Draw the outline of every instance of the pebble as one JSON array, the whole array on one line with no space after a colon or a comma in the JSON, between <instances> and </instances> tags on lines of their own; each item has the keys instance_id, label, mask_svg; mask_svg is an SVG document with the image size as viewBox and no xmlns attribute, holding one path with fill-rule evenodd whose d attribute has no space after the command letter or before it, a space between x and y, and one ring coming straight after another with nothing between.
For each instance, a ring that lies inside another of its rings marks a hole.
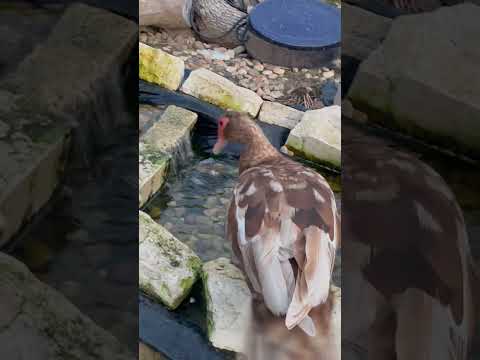
<instances>
[{"instance_id":1,"label":"pebble","mask_svg":"<svg viewBox=\"0 0 480 360\"><path fill-rule=\"evenodd\" d=\"M294 70L292 71L296 73L299 72L299 69L295 67L291 70Z\"/></svg>"},{"instance_id":2,"label":"pebble","mask_svg":"<svg viewBox=\"0 0 480 360\"><path fill-rule=\"evenodd\" d=\"M312 78L312 74L308 73L306 73L305 76L305 78L309 79Z\"/></svg>"},{"instance_id":3,"label":"pebble","mask_svg":"<svg viewBox=\"0 0 480 360\"><path fill-rule=\"evenodd\" d=\"M325 79L329 79L333 77L334 77L335 74L333 70L329 70L329 71L324 72L322 76Z\"/></svg>"},{"instance_id":4,"label":"pebble","mask_svg":"<svg viewBox=\"0 0 480 360\"><path fill-rule=\"evenodd\" d=\"M279 91L272 91L271 94L272 97L276 99L277 99L283 96L283 93Z\"/></svg>"},{"instance_id":5,"label":"pebble","mask_svg":"<svg viewBox=\"0 0 480 360\"><path fill-rule=\"evenodd\" d=\"M260 72L264 71L265 67L261 64L259 63L255 65L254 68L256 70Z\"/></svg>"},{"instance_id":6,"label":"pebble","mask_svg":"<svg viewBox=\"0 0 480 360\"><path fill-rule=\"evenodd\" d=\"M274 67L273 70L274 73L278 75L283 75L285 72L285 70L279 67Z\"/></svg>"},{"instance_id":7,"label":"pebble","mask_svg":"<svg viewBox=\"0 0 480 360\"><path fill-rule=\"evenodd\" d=\"M239 75L244 76L242 75L247 75L247 70L243 68L241 69L236 73Z\"/></svg>"},{"instance_id":8,"label":"pebble","mask_svg":"<svg viewBox=\"0 0 480 360\"><path fill-rule=\"evenodd\" d=\"M235 55L238 55L246 51L245 47L243 46L238 46L234 48L233 51Z\"/></svg>"},{"instance_id":9,"label":"pebble","mask_svg":"<svg viewBox=\"0 0 480 360\"><path fill-rule=\"evenodd\" d=\"M271 75L274 73L270 70L265 70L261 73L263 73L263 75Z\"/></svg>"}]
</instances>

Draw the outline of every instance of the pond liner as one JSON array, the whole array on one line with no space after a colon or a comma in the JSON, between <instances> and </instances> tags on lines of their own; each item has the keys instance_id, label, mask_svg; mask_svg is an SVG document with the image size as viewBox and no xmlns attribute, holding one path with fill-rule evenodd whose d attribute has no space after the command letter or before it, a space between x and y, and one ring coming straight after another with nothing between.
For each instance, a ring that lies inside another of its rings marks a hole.
<instances>
[{"instance_id":1,"label":"pond liner","mask_svg":"<svg viewBox=\"0 0 480 360\"><path fill-rule=\"evenodd\" d=\"M186 94L165 89L159 86L140 80L139 83L139 103L153 105L173 105L181 107L194 112L198 114L198 120L192 138L192 144L193 148L207 155L212 155L212 150L217 138L217 120L225 111L225 110ZM259 122L257 122L264 132L266 136L275 148L279 149L285 144L290 130L275 125ZM242 149L241 146L234 144L228 144L223 151L224 155L238 158Z\"/></svg>"},{"instance_id":2,"label":"pond liner","mask_svg":"<svg viewBox=\"0 0 480 360\"><path fill-rule=\"evenodd\" d=\"M139 296L139 337L141 341L159 351L170 359L177 360L224 360L230 358L229 354L217 350L209 343L201 329L196 325L175 312L170 311L141 294Z\"/></svg>"}]
</instances>

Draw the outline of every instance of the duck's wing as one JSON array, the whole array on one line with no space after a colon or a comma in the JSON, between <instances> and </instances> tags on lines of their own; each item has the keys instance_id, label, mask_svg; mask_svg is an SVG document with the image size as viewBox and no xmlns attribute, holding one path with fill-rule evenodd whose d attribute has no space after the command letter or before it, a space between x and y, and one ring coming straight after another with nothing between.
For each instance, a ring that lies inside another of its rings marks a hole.
<instances>
[{"instance_id":1,"label":"duck's wing","mask_svg":"<svg viewBox=\"0 0 480 360\"><path fill-rule=\"evenodd\" d=\"M287 313L286 326L292 328L297 325L301 326L310 309L326 302L330 288L330 281L335 259L335 254L337 247L340 243L340 221L333 193L323 177L311 171L304 171L299 174L301 179L298 183L285 186L285 197L288 205L295 208L295 213L292 219L293 224L299 229L297 239L294 245L294 254L298 269L295 292Z\"/></svg>"},{"instance_id":2,"label":"duck's wing","mask_svg":"<svg viewBox=\"0 0 480 360\"><path fill-rule=\"evenodd\" d=\"M265 166L251 169L243 173L235 190L229 213L229 233L234 234L229 236L238 252L242 266L254 291L261 294L268 308L276 315L287 314L287 327L291 328L298 325L311 335L316 332L308 314L311 308L325 301L328 296L331 273L334 261L338 225L334 198L328 185L322 177L312 171L304 171L300 166L290 170L283 167ZM294 257L298 265L297 282L290 261Z\"/></svg>"}]
</instances>

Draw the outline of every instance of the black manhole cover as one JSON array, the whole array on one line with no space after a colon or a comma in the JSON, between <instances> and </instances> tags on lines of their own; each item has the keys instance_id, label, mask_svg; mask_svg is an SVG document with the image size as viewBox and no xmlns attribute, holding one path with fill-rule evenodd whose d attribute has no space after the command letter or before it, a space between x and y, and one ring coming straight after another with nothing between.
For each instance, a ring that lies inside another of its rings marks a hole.
<instances>
[{"instance_id":1,"label":"black manhole cover","mask_svg":"<svg viewBox=\"0 0 480 360\"><path fill-rule=\"evenodd\" d=\"M328 64L339 55L341 34L341 19L340 10L335 6L319 0L266 0L252 10L249 16L247 40L245 45L251 56L265 62L283 66L296 67L320 67Z\"/></svg>"}]
</instances>

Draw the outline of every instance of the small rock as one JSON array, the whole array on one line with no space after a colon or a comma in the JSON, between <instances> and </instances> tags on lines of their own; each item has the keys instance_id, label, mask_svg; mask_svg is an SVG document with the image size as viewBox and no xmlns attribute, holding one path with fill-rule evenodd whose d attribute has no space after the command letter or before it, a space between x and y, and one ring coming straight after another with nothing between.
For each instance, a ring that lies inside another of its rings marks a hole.
<instances>
[{"instance_id":1,"label":"small rock","mask_svg":"<svg viewBox=\"0 0 480 360\"><path fill-rule=\"evenodd\" d=\"M285 70L279 67L274 67L273 70L274 73L278 75L284 75L285 71Z\"/></svg>"},{"instance_id":2,"label":"small rock","mask_svg":"<svg viewBox=\"0 0 480 360\"><path fill-rule=\"evenodd\" d=\"M299 69L295 67L293 68L293 72L297 73L298 71L299 73Z\"/></svg>"},{"instance_id":3,"label":"small rock","mask_svg":"<svg viewBox=\"0 0 480 360\"><path fill-rule=\"evenodd\" d=\"M266 76L271 75L274 73L270 70L265 70L261 73L264 75L268 75Z\"/></svg>"},{"instance_id":4,"label":"small rock","mask_svg":"<svg viewBox=\"0 0 480 360\"><path fill-rule=\"evenodd\" d=\"M194 45L197 50L200 50L205 48L204 44L203 43L199 41L195 41Z\"/></svg>"},{"instance_id":5,"label":"small rock","mask_svg":"<svg viewBox=\"0 0 480 360\"><path fill-rule=\"evenodd\" d=\"M333 70L331 70L324 72L322 75L322 77L325 79L329 79L333 77L334 77L335 73Z\"/></svg>"},{"instance_id":6,"label":"small rock","mask_svg":"<svg viewBox=\"0 0 480 360\"><path fill-rule=\"evenodd\" d=\"M233 49L233 51L235 56L240 54L246 51L245 47L243 46L238 46Z\"/></svg>"},{"instance_id":7,"label":"small rock","mask_svg":"<svg viewBox=\"0 0 480 360\"><path fill-rule=\"evenodd\" d=\"M272 91L271 94L272 97L276 99L277 99L283 96L283 93L279 91Z\"/></svg>"},{"instance_id":8,"label":"small rock","mask_svg":"<svg viewBox=\"0 0 480 360\"><path fill-rule=\"evenodd\" d=\"M273 73L269 75L268 74L268 78L272 80L274 80L278 78L278 75Z\"/></svg>"},{"instance_id":9,"label":"small rock","mask_svg":"<svg viewBox=\"0 0 480 360\"><path fill-rule=\"evenodd\" d=\"M260 72L264 71L265 67L262 64L258 63L259 64L254 65L254 69Z\"/></svg>"},{"instance_id":10,"label":"small rock","mask_svg":"<svg viewBox=\"0 0 480 360\"><path fill-rule=\"evenodd\" d=\"M312 78L312 74L308 73L306 73L305 76L306 79L308 79Z\"/></svg>"},{"instance_id":11,"label":"small rock","mask_svg":"<svg viewBox=\"0 0 480 360\"><path fill-rule=\"evenodd\" d=\"M247 70L243 68L241 69L236 73L239 75L244 76L242 75L247 75Z\"/></svg>"},{"instance_id":12,"label":"small rock","mask_svg":"<svg viewBox=\"0 0 480 360\"><path fill-rule=\"evenodd\" d=\"M236 69L236 67L232 66L228 66L226 69L226 71L232 74L235 73Z\"/></svg>"}]
</instances>

